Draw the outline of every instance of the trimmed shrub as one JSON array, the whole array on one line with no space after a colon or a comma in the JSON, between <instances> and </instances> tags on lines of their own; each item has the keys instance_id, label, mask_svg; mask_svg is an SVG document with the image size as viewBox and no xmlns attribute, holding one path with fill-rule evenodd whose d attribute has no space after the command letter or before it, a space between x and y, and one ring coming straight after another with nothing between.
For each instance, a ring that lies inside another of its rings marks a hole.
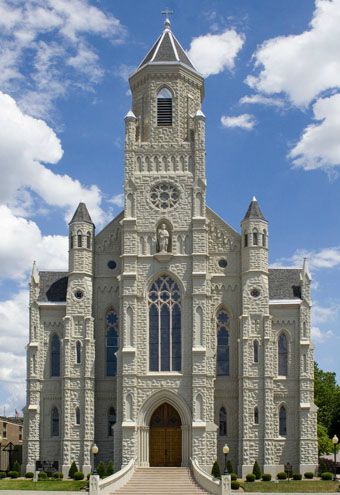
<instances>
[{"instance_id":1,"label":"trimmed shrub","mask_svg":"<svg viewBox=\"0 0 340 495\"><path fill-rule=\"evenodd\" d=\"M333 478L333 474L330 472L326 472L328 471L321 473L321 479L325 481L328 480L332 480Z\"/></svg>"},{"instance_id":2,"label":"trimmed shrub","mask_svg":"<svg viewBox=\"0 0 340 495\"><path fill-rule=\"evenodd\" d=\"M21 467L20 463L16 460L13 465L12 471L15 471L19 473L20 475L21 471Z\"/></svg>"},{"instance_id":3,"label":"trimmed shrub","mask_svg":"<svg viewBox=\"0 0 340 495\"><path fill-rule=\"evenodd\" d=\"M76 461L73 461L70 467L68 475L71 479L72 477L73 479L74 473L78 471L78 468L75 462Z\"/></svg>"},{"instance_id":4,"label":"trimmed shrub","mask_svg":"<svg viewBox=\"0 0 340 495\"><path fill-rule=\"evenodd\" d=\"M106 472L106 476L112 476L110 475L114 474L114 470L113 463L114 462L110 461L107 466Z\"/></svg>"},{"instance_id":5,"label":"trimmed shrub","mask_svg":"<svg viewBox=\"0 0 340 495\"><path fill-rule=\"evenodd\" d=\"M0 471L0 479L6 478L7 476L6 472Z\"/></svg>"},{"instance_id":6,"label":"trimmed shrub","mask_svg":"<svg viewBox=\"0 0 340 495\"><path fill-rule=\"evenodd\" d=\"M34 473L32 472L26 472L25 477L25 478L32 479L33 479L34 475Z\"/></svg>"},{"instance_id":7,"label":"trimmed shrub","mask_svg":"<svg viewBox=\"0 0 340 495\"><path fill-rule=\"evenodd\" d=\"M302 480L302 475L298 473L294 473L292 476L293 480L298 481Z\"/></svg>"},{"instance_id":8,"label":"trimmed shrub","mask_svg":"<svg viewBox=\"0 0 340 495\"><path fill-rule=\"evenodd\" d=\"M54 480L55 479L58 480L62 480L63 478L63 473L61 472L54 472L52 476Z\"/></svg>"},{"instance_id":9,"label":"trimmed shrub","mask_svg":"<svg viewBox=\"0 0 340 495\"><path fill-rule=\"evenodd\" d=\"M104 462L100 461L97 467L97 473L102 479L105 478L106 472L105 466Z\"/></svg>"},{"instance_id":10,"label":"trimmed shrub","mask_svg":"<svg viewBox=\"0 0 340 495\"><path fill-rule=\"evenodd\" d=\"M263 474L262 477L262 481L271 481L272 476L270 475L272 474L266 473L268 474Z\"/></svg>"},{"instance_id":11,"label":"trimmed shrub","mask_svg":"<svg viewBox=\"0 0 340 495\"><path fill-rule=\"evenodd\" d=\"M91 472L87 474L87 480L89 480L91 475L94 473Z\"/></svg>"},{"instance_id":12,"label":"trimmed shrub","mask_svg":"<svg viewBox=\"0 0 340 495\"><path fill-rule=\"evenodd\" d=\"M314 473L312 472L305 472L304 475L305 478L308 479L313 479L314 475Z\"/></svg>"},{"instance_id":13,"label":"trimmed shrub","mask_svg":"<svg viewBox=\"0 0 340 495\"><path fill-rule=\"evenodd\" d=\"M84 479L84 473L80 471L78 471L74 473L73 478L74 480L79 481Z\"/></svg>"},{"instance_id":14,"label":"trimmed shrub","mask_svg":"<svg viewBox=\"0 0 340 495\"><path fill-rule=\"evenodd\" d=\"M232 472L230 474L229 472L231 479L231 481L236 481L237 479L237 474Z\"/></svg>"},{"instance_id":15,"label":"trimmed shrub","mask_svg":"<svg viewBox=\"0 0 340 495\"><path fill-rule=\"evenodd\" d=\"M229 459L226 464L227 468L229 474L234 473L233 467L231 462Z\"/></svg>"},{"instance_id":16,"label":"trimmed shrub","mask_svg":"<svg viewBox=\"0 0 340 495\"><path fill-rule=\"evenodd\" d=\"M279 472L277 475L277 479L280 480L285 480L287 479L287 475L286 472Z\"/></svg>"},{"instance_id":17,"label":"trimmed shrub","mask_svg":"<svg viewBox=\"0 0 340 495\"><path fill-rule=\"evenodd\" d=\"M255 482L256 477L255 476L253 473L250 473L246 475L246 481L249 482Z\"/></svg>"},{"instance_id":18,"label":"trimmed shrub","mask_svg":"<svg viewBox=\"0 0 340 495\"><path fill-rule=\"evenodd\" d=\"M234 490L238 490L240 486L240 482L236 480L232 480L231 483L231 489Z\"/></svg>"},{"instance_id":19,"label":"trimmed shrub","mask_svg":"<svg viewBox=\"0 0 340 495\"><path fill-rule=\"evenodd\" d=\"M219 465L217 461L216 460L213 464L211 472L211 474L214 478L219 479L221 478L221 475Z\"/></svg>"},{"instance_id":20,"label":"trimmed shrub","mask_svg":"<svg viewBox=\"0 0 340 495\"><path fill-rule=\"evenodd\" d=\"M320 477L322 473L327 472L328 472L328 470L325 462L322 458L319 463L319 472L318 470Z\"/></svg>"},{"instance_id":21,"label":"trimmed shrub","mask_svg":"<svg viewBox=\"0 0 340 495\"><path fill-rule=\"evenodd\" d=\"M254 462L253 470L253 474L254 474L256 479L258 480L261 479L261 475L262 475L259 465L257 461Z\"/></svg>"},{"instance_id":22,"label":"trimmed shrub","mask_svg":"<svg viewBox=\"0 0 340 495\"><path fill-rule=\"evenodd\" d=\"M47 480L48 477L46 472L39 472L38 476L38 480Z\"/></svg>"},{"instance_id":23,"label":"trimmed shrub","mask_svg":"<svg viewBox=\"0 0 340 495\"><path fill-rule=\"evenodd\" d=\"M15 479L19 477L19 473L16 471L12 471L14 470L8 472L8 476L13 479Z\"/></svg>"}]
</instances>

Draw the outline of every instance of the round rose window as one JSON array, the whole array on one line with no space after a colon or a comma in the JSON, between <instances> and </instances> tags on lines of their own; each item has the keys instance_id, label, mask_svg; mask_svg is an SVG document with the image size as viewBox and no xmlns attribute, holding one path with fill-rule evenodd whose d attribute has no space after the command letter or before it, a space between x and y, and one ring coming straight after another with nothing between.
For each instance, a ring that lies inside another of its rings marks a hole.
<instances>
[{"instance_id":1,"label":"round rose window","mask_svg":"<svg viewBox=\"0 0 340 495\"><path fill-rule=\"evenodd\" d=\"M179 198L179 192L177 188L173 185L168 183L160 183L155 185L151 188L150 195L150 199L152 204L157 208L163 210L170 209L174 207L177 203Z\"/></svg>"}]
</instances>

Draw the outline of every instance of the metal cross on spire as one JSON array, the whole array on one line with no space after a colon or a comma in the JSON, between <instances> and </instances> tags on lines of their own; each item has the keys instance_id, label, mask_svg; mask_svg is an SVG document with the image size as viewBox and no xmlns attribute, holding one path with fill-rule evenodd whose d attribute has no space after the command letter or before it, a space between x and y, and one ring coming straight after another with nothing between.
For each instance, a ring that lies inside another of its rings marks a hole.
<instances>
[{"instance_id":1,"label":"metal cross on spire","mask_svg":"<svg viewBox=\"0 0 340 495\"><path fill-rule=\"evenodd\" d=\"M164 9L166 10L161 11L161 14L165 16L164 26L169 29L171 24L170 21L169 16L173 14L174 13L173 10L169 10L169 8Z\"/></svg>"}]
</instances>

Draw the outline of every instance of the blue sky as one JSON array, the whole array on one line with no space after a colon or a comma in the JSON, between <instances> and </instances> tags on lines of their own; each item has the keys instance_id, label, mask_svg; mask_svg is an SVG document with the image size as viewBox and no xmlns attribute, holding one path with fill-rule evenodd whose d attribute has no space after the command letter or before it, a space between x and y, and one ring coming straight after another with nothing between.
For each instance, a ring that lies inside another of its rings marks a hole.
<instances>
[{"instance_id":1,"label":"blue sky","mask_svg":"<svg viewBox=\"0 0 340 495\"><path fill-rule=\"evenodd\" d=\"M198 68L206 77L206 96L202 107L207 119L207 200L210 207L237 229L252 197L256 195L270 226L270 261L272 265L301 266L303 257L308 257L313 278L313 336L316 358L322 368L336 371L340 377L339 345L340 307L339 279L340 257L339 203L340 129L340 0L284 0L173 1L93 0L0 0L0 171L0 226L2 234L0 241L0 411L10 414L24 406L25 354L28 332L28 299L27 286L32 262L35 258L40 269L64 269L67 257L67 222L79 201L85 201L99 230L121 210L122 202L123 162L123 118L131 106L127 77L139 63L163 29L162 11L166 6L175 11L171 18L173 31Z\"/></svg>"}]
</instances>

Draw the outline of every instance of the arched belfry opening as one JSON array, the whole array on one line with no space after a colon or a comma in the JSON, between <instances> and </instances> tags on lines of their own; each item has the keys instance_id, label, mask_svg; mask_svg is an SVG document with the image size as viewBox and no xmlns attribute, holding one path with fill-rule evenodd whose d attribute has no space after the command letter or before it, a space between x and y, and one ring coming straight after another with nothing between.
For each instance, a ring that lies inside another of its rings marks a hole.
<instances>
[{"instance_id":1,"label":"arched belfry opening","mask_svg":"<svg viewBox=\"0 0 340 495\"><path fill-rule=\"evenodd\" d=\"M150 456L149 460L150 466L165 467L174 467L182 465L182 424L180 416L176 409L170 404L166 402L157 407L157 409L152 414L150 422L149 450Z\"/></svg>"}]
</instances>

